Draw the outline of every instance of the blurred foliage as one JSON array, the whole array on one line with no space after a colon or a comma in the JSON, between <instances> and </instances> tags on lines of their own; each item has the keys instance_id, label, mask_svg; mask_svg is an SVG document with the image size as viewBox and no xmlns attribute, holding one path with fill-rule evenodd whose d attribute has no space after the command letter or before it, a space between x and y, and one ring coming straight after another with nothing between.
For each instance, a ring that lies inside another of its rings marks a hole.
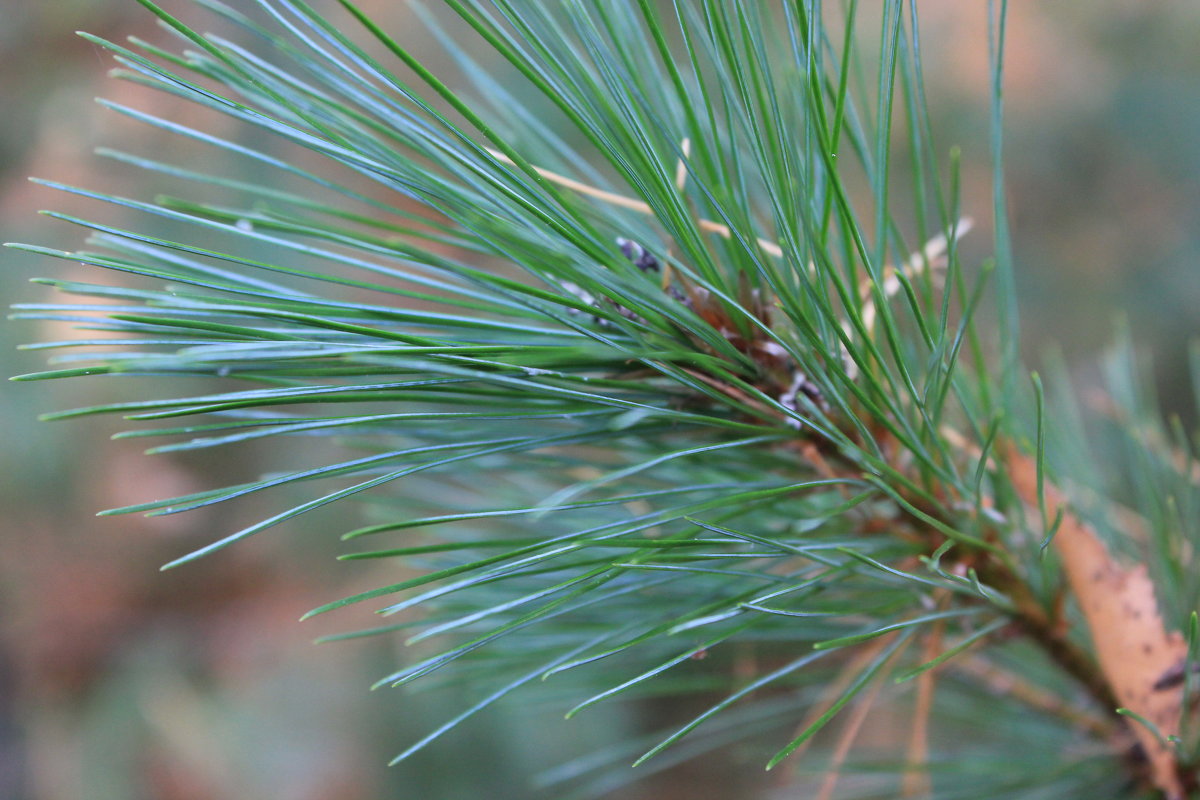
<instances>
[{"instance_id":1,"label":"blurred foliage","mask_svg":"<svg viewBox=\"0 0 1200 800\"><path fill-rule=\"evenodd\" d=\"M4 557L0 571L0 796L41 800L231 798L528 797L519 778L565 760L605 726L660 727L686 711L647 704L642 720L604 714L572 723L568 737L560 721L528 711L495 711L478 727L390 772L381 769L399 740L415 738L454 707L435 692L403 698L370 696L361 690L392 663L380 644L310 645L320 626L293 624L315 601L379 583L364 570L332 567L332 546L296 531L290 541L311 544L303 554L265 539L162 579L155 568L201 536L259 518L256 507L158 520L96 520L94 510L215 485L214 464L202 457L141 459L136 442L108 442L101 425L33 424L37 412L89 402L121 400L120 387L63 382L5 387L0 403L5 438L1 453ZM1064 0L1054 4L1012 4L1007 90L1010 204L1027 355L1035 362L1047 342L1061 342L1073 367L1086 379L1111 334L1114 315L1127 314L1136 344L1152 357L1165 407L1183 412L1185 342L1200 326L1200 179L1200 56L1192 44L1200 24L1200 6L1184 1L1090 3ZM0 13L0 240L46 241L62 235L31 212L51 204L47 193L24 182L30 174L118 192L136 173L111 176L87 154L95 144L113 143L152 156L179 144L90 104L94 95L117 97L131 88L104 80L110 59L71 33L80 28L117 41L127 33L155 39L153 20L130 0L6 0ZM941 141L964 144L967 190L988 186L969 171L986 169L985 120L976 115L986 83L982 3L924 0L929 89ZM736 753L661 775L657 786L616 789L612 797L748 797L762 787L734 784L721 762L761 763L761 754ZM0 276L0 294L9 301L44 299L25 279L46 271L29 256L9 252ZM5 326L0 334L5 374L37 370L41 357L12 350L19 341L48 338L25 327ZM966 196L963 206L986 218L987 196ZM257 471L251 451L242 451L247 475ZM963 243L983 249L987 231ZM153 187L128 187L128 194L151 195Z\"/></svg>"}]
</instances>

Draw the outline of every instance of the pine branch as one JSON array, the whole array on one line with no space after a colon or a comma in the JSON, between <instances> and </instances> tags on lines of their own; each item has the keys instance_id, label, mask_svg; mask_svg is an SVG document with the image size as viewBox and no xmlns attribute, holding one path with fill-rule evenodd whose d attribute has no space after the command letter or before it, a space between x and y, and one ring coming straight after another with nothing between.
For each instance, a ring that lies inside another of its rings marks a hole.
<instances>
[{"instance_id":1,"label":"pine branch","mask_svg":"<svg viewBox=\"0 0 1200 800\"><path fill-rule=\"evenodd\" d=\"M1180 633L1166 629L1144 564L1129 570L1116 563L1094 531L1071 513L1057 488L1037 482L1035 465L1027 458L1017 456L1010 460L1015 489L1027 504L1039 503L1053 516L1062 515L1062 521L1054 535L1054 545L1060 555L1070 585L1088 625L1105 681L1117 702L1108 705L1127 710L1134 717L1133 732L1150 762L1154 783L1169 798L1185 798L1184 782L1193 780L1181 773L1178 754L1168 741L1179 736L1183 712L1181 692L1163 685L1163 679L1187 661L1188 647Z\"/></svg>"},{"instance_id":2,"label":"pine branch","mask_svg":"<svg viewBox=\"0 0 1200 800\"><path fill-rule=\"evenodd\" d=\"M693 720L640 746L639 763L672 747L704 749L704 731L727 743L768 722L793 734L768 764L799 756L845 707L851 717L834 743L821 795L833 796L868 710L915 686L911 743L899 743L891 775L905 797L969 787L981 797L1038 788L1073 797L1130 762L1122 714L1150 764L1130 774L1174 799L1193 789L1200 750L1194 734L1195 642L1173 632L1200 602L1191 559L1200 538L1194 440L1150 414L1131 367L1113 368L1103 441L1129 467L1131 494L1092 469L1090 425L1061 388L1047 398L1036 376L1032 399L1019 388L1013 284L1004 217L1000 130L1003 12L992 30L996 262L964 266L958 243L973 225L959 207L957 153L942 176L925 107L916 6L885 2L878 50L866 54L853 3L833 22L818 3L546 4L505 0L446 0L444 15L420 10L421 24L445 46L458 72L434 70L350 1L341 1L362 41L300 0L255 0L255 17L212 0L196 0L255 45L202 33L148 0L140 0L184 47L180 54L136 39L126 46L87 37L114 53L120 76L241 123L263 137L261 149L111 102L111 110L281 175L279 187L104 150L165 186L153 203L55 183L47 185L142 218L141 227L50 214L90 233L94 250L23 249L124 274L140 288L47 281L82 302L21 304L17 318L67 322L97 333L52 344L55 369L25 377L208 377L204 390L50 413L52 419L116 412L137 421L185 420L121 435L180 437L149 452L161 453L326 436L354 452L228 486L106 512L173 514L291 486L307 499L170 562L173 568L334 503L388 496L404 501L344 533L343 541L384 540L343 560L404 560L395 582L318 606L308 616L373 602L385 616L421 608L420 621L372 627L345 636L397 634L443 644L377 682L395 687L438 676L490 686L483 699L402 752L408 757L492 704L551 678L575 692L569 716L600 703L682 691L671 681L697 659L737 648L722 695ZM984 758L944 761L942 736L1014 753L1033 708L1042 735L1064 749L1029 754L1023 776L997 775ZM1081 734L1107 747L1113 772L1065 748ZM899 139L911 154L911 197L898 189ZM979 321L986 298L996 300L1000 327Z\"/></svg>"}]
</instances>

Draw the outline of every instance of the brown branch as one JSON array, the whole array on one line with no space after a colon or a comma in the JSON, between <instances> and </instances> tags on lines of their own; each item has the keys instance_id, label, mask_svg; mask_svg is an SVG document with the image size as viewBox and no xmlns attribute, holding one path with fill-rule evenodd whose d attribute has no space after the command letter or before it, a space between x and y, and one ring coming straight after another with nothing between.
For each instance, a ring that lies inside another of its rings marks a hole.
<instances>
[{"instance_id":1,"label":"brown branch","mask_svg":"<svg viewBox=\"0 0 1200 800\"><path fill-rule=\"evenodd\" d=\"M844 763L869 713L872 709L883 684L882 678L877 678L856 703L846 722L830 759L830 763L815 800L830 800L836 787Z\"/></svg>"},{"instance_id":2,"label":"brown branch","mask_svg":"<svg viewBox=\"0 0 1200 800\"><path fill-rule=\"evenodd\" d=\"M1154 589L1144 564L1126 568L1116 563L1093 529L1067 508L1066 500L1055 486L1043 480L1042 491L1046 516L1054 520L1061 512L1062 519L1053 543L1063 565L1069 584L1089 627L1102 674L1120 706L1151 722L1163 737L1178 735L1182 718L1181 687L1157 688L1158 680L1186 659L1187 647L1179 632L1168 632L1158 609ZM1153 782L1170 800L1183 799L1184 791L1174 750L1137 720L1128 721L1149 762ZM1031 508L1039 508L1039 490L1036 463L1012 448L1008 454L1008 474L1020 498Z\"/></svg>"},{"instance_id":3,"label":"brown branch","mask_svg":"<svg viewBox=\"0 0 1200 800\"><path fill-rule=\"evenodd\" d=\"M1102 707L1111 712L1120 705L1117 698L1092 655L1080 647L1068 637L1068 627L1060 617L1050 615L1026 584L1011 576L1007 576L1005 580L992 581L992 585L1009 596L1015 607L1014 620L1022 632L1028 636L1068 674L1075 678ZM988 578L992 574L986 570L981 572L981 577Z\"/></svg>"},{"instance_id":4,"label":"brown branch","mask_svg":"<svg viewBox=\"0 0 1200 800\"><path fill-rule=\"evenodd\" d=\"M1060 612L1048 613L1028 585L1003 564L985 554L973 554L980 577L1013 600L1014 617L1020 628L1069 674L1081 682L1106 710L1121 706L1151 722L1162 736L1178 735L1182 713L1180 687L1162 681L1185 662L1187 648L1178 632L1168 632L1158 611L1153 586L1143 564L1129 570L1115 563L1093 529L1068 510L1060 489L1046 482L1039 483L1035 463L1010 445L997 448L1006 455L1004 468L1023 503L1031 509L1043 509L1051 520L1063 515L1053 543L1089 627L1099 664L1069 639ZM1145 726L1131 720L1132 731L1146 754L1154 783L1172 800L1182 799L1184 790L1174 752ZM654 213L646 202L591 186L535 166L540 176L577 193L644 214ZM932 240L899 269L911 278L920 269L932 269L950 244L944 235ZM831 792L839 767L870 704L865 704L839 743L832 770L821 793ZM702 373L687 372L732 398L770 416L772 410L739 390ZM972 443L953 431L943 430L946 440L970 457L979 457ZM901 286L894 267L886 267L881 288L884 297L891 297ZM924 677L918 688L918 727L932 692L931 678ZM698 228L727 238L732 235L728 226L699 218ZM784 251L777 243L759 238L756 243L771 256L781 257ZM864 295L864 316L871 331L876 311L869 297ZM959 220L950 234L956 237L970 228L970 220ZM681 188L687 172L683 160L676 167L676 185ZM910 748L910 762L920 750L919 743ZM823 460L814 466L836 472ZM494 158L508 162L504 155L490 150ZM995 468L997 459L989 459L988 467ZM845 358L848 371L855 366ZM911 794L907 777L905 794ZM929 530L931 542L937 532Z\"/></svg>"}]
</instances>

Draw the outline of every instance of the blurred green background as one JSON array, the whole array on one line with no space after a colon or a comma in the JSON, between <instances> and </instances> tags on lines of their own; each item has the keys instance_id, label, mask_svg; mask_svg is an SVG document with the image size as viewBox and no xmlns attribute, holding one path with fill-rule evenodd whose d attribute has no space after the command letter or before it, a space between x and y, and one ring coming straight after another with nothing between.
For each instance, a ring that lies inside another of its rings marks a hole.
<instances>
[{"instance_id":1,"label":"blurred green background","mask_svg":"<svg viewBox=\"0 0 1200 800\"><path fill-rule=\"evenodd\" d=\"M150 521L137 517L95 518L96 510L207 488L271 466L261 454L145 458L137 441L110 441L117 419L37 424L37 413L144 393L147 386L95 379L5 385L0 400L4 437L0 453L3 557L0 561L0 797L45 800L200 800L535 797L527 776L656 721L661 707L643 709L635 718L604 710L565 725L558 714L526 709L493 712L400 768L383 767L392 754L460 709L461 697L437 693L367 693L366 686L395 665L394 643L371 640L313 647L312 638L364 622L352 616L297 624L299 615L321 602L381 582L376 568L334 563L335 545L317 521L280 531L167 575L156 567L187 549L259 518L254 503ZM1123 314L1158 381L1164 407L1191 416L1185 346L1200 328L1200 48L1200 4L1187 0L1037 3L1017 0L1011 4L1007 85L1007 157L1014 250L1022 299L1024 349L1031 362L1055 342L1085 380ZM90 157L97 144L170 158L190 145L125 120L91 103L97 94L185 119L191 111L106 78L109 56L72 34L80 28L114 40L129 34L163 40L152 19L132 0L0 0L0 239L70 247L81 245L82 232L35 215L40 208L80 211L79 201L27 183L29 174L146 198L157 190L144 176ZM923 0L925 51L939 147L961 144L965 153L964 208L982 223L965 245L969 254L988 253L990 196L982 96L987 86L984 2ZM609 797L722 798L763 794L760 753L742 753L664 771L641 785L616 789ZM40 275L106 281L120 279L7 250L0 273L0 292L8 303L49 301L49 292L26 281ZM3 374L41 370L44 354L14 350L18 343L57 338L61 332L32 321L0 327ZM363 3L384 18L404 19L400 3ZM86 207L90 217L117 221L111 209Z\"/></svg>"}]
</instances>

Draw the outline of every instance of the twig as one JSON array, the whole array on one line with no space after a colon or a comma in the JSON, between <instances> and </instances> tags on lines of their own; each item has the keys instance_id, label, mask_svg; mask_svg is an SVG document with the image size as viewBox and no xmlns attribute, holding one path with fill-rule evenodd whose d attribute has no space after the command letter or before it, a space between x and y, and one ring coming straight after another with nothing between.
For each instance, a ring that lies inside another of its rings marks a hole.
<instances>
[{"instance_id":1,"label":"twig","mask_svg":"<svg viewBox=\"0 0 1200 800\"><path fill-rule=\"evenodd\" d=\"M973 219L963 216L951 229L950 238L943 232L932 237L920 251L912 253L899 271L911 280L928 268L931 272L945 266L949 243L952 240L956 242L973 228ZM864 326L868 332L873 332L876 316L876 307L871 297L871 279L866 279L860 283L859 292L864 301L862 316ZM885 297L892 298L902 286L895 267L888 265L883 270L882 290Z\"/></svg>"},{"instance_id":2,"label":"twig","mask_svg":"<svg viewBox=\"0 0 1200 800\"><path fill-rule=\"evenodd\" d=\"M628 196L602 189L541 167L534 165L534 170L545 179L577 193L598 199L606 203L648 215L653 215L654 211L648 203ZM944 254L948 245L946 234L938 234L931 238L919 252L913 254L902 269L907 276L911 278L927 265L932 263ZM699 217L695 222L701 230L719 235L725 238L731 238L732 234L728 225ZM895 275L895 267L885 267L884 294L889 298L901 287ZM777 258L783 258L783 249L777 242L757 236L755 241L766 253ZM955 240L966 234L973 226L973 220L963 217L952 227L952 234ZM686 174L686 164L682 158L677 163L675 176L676 186L682 191ZM509 164L515 163L509 157L489 147L486 152L498 161ZM872 325L875 313L873 303L868 301L864 308L864 322L869 315ZM690 152L690 140L684 138L681 148L685 156Z\"/></svg>"},{"instance_id":3,"label":"twig","mask_svg":"<svg viewBox=\"0 0 1200 800\"><path fill-rule=\"evenodd\" d=\"M934 693L934 682L936 669L927 669L918 676L916 698L906 756L906 767L902 785L902 796L906 798L916 797L928 794L930 787L929 775L925 769L929 755L928 738L929 723ZM944 629L944 620L936 620L922 646L922 662L929 662L939 655ZM940 590L939 606L944 606L948 592Z\"/></svg>"},{"instance_id":4,"label":"twig","mask_svg":"<svg viewBox=\"0 0 1200 800\"><path fill-rule=\"evenodd\" d=\"M883 684L882 678L877 678L861 697L856 702L854 708L846 721L832 755L821 786L814 800L829 800L832 796L841 773L841 769L856 739L867 716L872 709Z\"/></svg>"},{"instance_id":5,"label":"twig","mask_svg":"<svg viewBox=\"0 0 1200 800\"><path fill-rule=\"evenodd\" d=\"M1156 691L1156 681L1186 657L1186 647L1178 633L1167 633L1157 609L1154 590L1143 565L1127 571L1115 563L1092 529L1067 510L1060 489L1039 478L1033 462L1009 446L1005 470L1024 503L1032 508L1043 508L1050 519L1063 515L1055 540L1070 585L1087 618L1101 666L1098 674L1087 655L1068 639L1057 617L1050 618L1026 585L1001 564L979 569L1000 579L998 588L1011 594L1016 609L1014 615L1026 633L1055 659L1063 669L1081 681L1104 706L1115 709L1114 701L1152 723L1163 736L1178 734L1181 710L1177 691ZM1174 754L1152 730L1131 721L1133 732L1148 756L1155 784L1172 800L1184 796ZM946 234L933 237L898 270L910 279L925 269L933 269L954 240L967 232L973 223L964 217ZM542 178L581 194L649 216L654 210L643 201L597 188L539 167L533 167ZM918 691L918 711L909 758L911 764L922 754L923 727L932 695L931 678L923 676ZM870 704L866 704L839 743L831 773L821 791L823 797L832 791L839 767ZM770 412L758 402L716 380L689 370L690 374L739 401ZM862 318L867 331L873 331L877 313L868 284L859 288L863 301ZM891 298L902 286L895 267L884 267L881 295ZM702 230L731 238L729 226L700 218L695 223ZM825 694L837 695L857 671L849 667ZM782 257L783 250L777 243L758 237L757 244L773 257ZM681 158L675 170L676 187L683 188L687 166ZM948 442L971 445L964 437L951 430L942 430ZM873 658L884 639L854 658ZM906 776L906 797L918 791ZM512 163L504 154L488 150L497 160ZM685 140L682 149L686 156L689 143ZM847 359L847 371L855 366Z\"/></svg>"},{"instance_id":6,"label":"twig","mask_svg":"<svg viewBox=\"0 0 1200 800\"><path fill-rule=\"evenodd\" d=\"M743 403L768 417L773 416L783 418L782 414L737 388L704 373L688 368L682 368L683 372L696 379L709 385L739 403Z\"/></svg>"},{"instance_id":7,"label":"twig","mask_svg":"<svg viewBox=\"0 0 1200 800\"><path fill-rule=\"evenodd\" d=\"M858 674L884 649L894 635L889 635L878 638L862 648L841 667L835 680L827 686L796 727L793 738L816 722L849 687ZM810 738L797 747L785 764L786 769L780 770L776 779L776 786L786 786L794 780L795 765L800 761L800 757L808 748L813 740Z\"/></svg>"},{"instance_id":8,"label":"twig","mask_svg":"<svg viewBox=\"0 0 1200 800\"><path fill-rule=\"evenodd\" d=\"M535 171L545 179L583 195L593 197L609 204L648 215L655 214L650 205L638 199L601 189L540 167L534 166ZM728 225L705 219L699 219L695 222L701 230L719 235L725 238L731 238L732 234ZM766 253L778 258L783 256L783 249L776 243L764 238L757 238L756 242ZM488 153L497 160L512 165L512 160L498 151L487 149Z\"/></svg>"},{"instance_id":9,"label":"twig","mask_svg":"<svg viewBox=\"0 0 1200 800\"><path fill-rule=\"evenodd\" d=\"M1090 630L1100 668L1119 705L1153 724L1159 734L1133 719L1128 720L1150 764L1153 782L1171 800L1185 797L1175 754L1162 738L1179 735L1182 713L1180 688L1156 689L1159 678L1185 660L1188 646L1178 632L1168 632L1158 609L1154 586L1142 563L1128 570L1115 562L1093 529L1070 511L1059 489L1044 480L1039 482L1036 463L1011 448L1008 455L1008 474L1019 497L1031 508L1039 508L1039 487L1047 518L1062 517L1053 543L1061 559L1069 583Z\"/></svg>"}]
</instances>

